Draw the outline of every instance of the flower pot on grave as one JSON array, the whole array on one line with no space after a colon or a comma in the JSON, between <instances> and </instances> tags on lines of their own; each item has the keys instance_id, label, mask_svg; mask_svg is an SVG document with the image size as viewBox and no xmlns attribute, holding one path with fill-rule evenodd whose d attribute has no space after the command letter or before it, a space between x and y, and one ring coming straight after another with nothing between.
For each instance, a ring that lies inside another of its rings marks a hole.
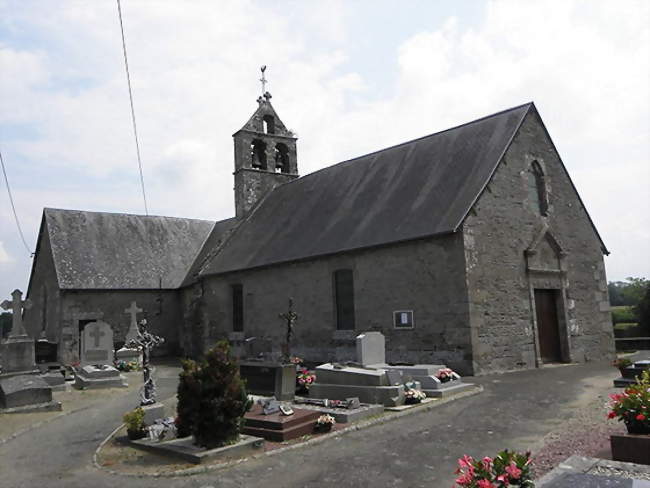
<instances>
[{"instance_id":1,"label":"flower pot on grave","mask_svg":"<svg viewBox=\"0 0 650 488\"><path fill-rule=\"evenodd\" d=\"M408 405L421 403L421 399L420 398L410 397L406 397L405 400L405 404L410 404Z\"/></svg>"},{"instance_id":2,"label":"flower pot on grave","mask_svg":"<svg viewBox=\"0 0 650 488\"><path fill-rule=\"evenodd\" d=\"M304 396L308 395L309 391L307 387L304 385L298 385L296 388L296 392L295 390L296 395L300 395Z\"/></svg>"},{"instance_id":3,"label":"flower pot on grave","mask_svg":"<svg viewBox=\"0 0 650 488\"><path fill-rule=\"evenodd\" d=\"M635 434L650 435L650 424L647 420L643 421L631 420L625 422L626 427L629 434Z\"/></svg>"},{"instance_id":4,"label":"flower pot on grave","mask_svg":"<svg viewBox=\"0 0 650 488\"><path fill-rule=\"evenodd\" d=\"M332 424L328 423L324 424L316 424L313 430L317 433L323 433L330 432L332 428Z\"/></svg>"},{"instance_id":5,"label":"flower pot on grave","mask_svg":"<svg viewBox=\"0 0 650 488\"><path fill-rule=\"evenodd\" d=\"M144 430L133 430L127 429L127 433L128 439L132 440L136 440L144 438L147 434L148 433Z\"/></svg>"},{"instance_id":6,"label":"flower pot on grave","mask_svg":"<svg viewBox=\"0 0 650 488\"><path fill-rule=\"evenodd\" d=\"M438 379L442 382L440 383L446 383L452 380L452 377L450 376L446 376Z\"/></svg>"}]
</instances>

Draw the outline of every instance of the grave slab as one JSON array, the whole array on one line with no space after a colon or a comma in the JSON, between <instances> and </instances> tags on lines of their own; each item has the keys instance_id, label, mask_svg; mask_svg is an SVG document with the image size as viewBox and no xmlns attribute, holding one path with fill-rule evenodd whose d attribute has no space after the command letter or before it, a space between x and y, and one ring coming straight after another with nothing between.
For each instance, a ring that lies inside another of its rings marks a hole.
<instances>
[{"instance_id":1,"label":"grave slab","mask_svg":"<svg viewBox=\"0 0 650 488\"><path fill-rule=\"evenodd\" d=\"M264 439L246 435L241 435L238 443L218 448L208 450L194 445L192 436L188 437L163 441L154 441L147 439L133 440L123 439L131 446L139 449L196 464L201 464L216 460L227 460L243 456L247 454L252 454L262 448L264 443Z\"/></svg>"},{"instance_id":2,"label":"grave slab","mask_svg":"<svg viewBox=\"0 0 650 488\"><path fill-rule=\"evenodd\" d=\"M282 442L296 438L304 435L313 433L316 422L321 413L301 408L296 408L293 415L288 416L278 413L267 415L263 415L261 405L254 405L251 410L244 415L244 427L242 431L245 434L257 437L261 437L267 440L277 442Z\"/></svg>"},{"instance_id":3,"label":"grave slab","mask_svg":"<svg viewBox=\"0 0 650 488\"><path fill-rule=\"evenodd\" d=\"M373 387L384 386L389 386L385 371L381 369L370 369L346 366L340 368L331 363L325 363L316 367L315 372L318 383L332 384L336 385L365 386Z\"/></svg>"},{"instance_id":4,"label":"grave slab","mask_svg":"<svg viewBox=\"0 0 650 488\"><path fill-rule=\"evenodd\" d=\"M451 386L443 386L436 389L423 389L424 393L431 398L444 398L458 394L467 391L474 389L475 385L471 383L453 382L442 384Z\"/></svg>"},{"instance_id":5,"label":"grave slab","mask_svg":"<svg viewBox=\"0 0 650 488\"><path fill-rule=\"evenodd\" d=\"M122 388L128 386L125 379L116 368L109 366L99 366L86 365L76 371L75 378L75 388L82 389Z\"/></svg>"},{"instance_id":6,"label":"grave slab","mask_svg":"<svg viewBox=\"0 0 650 488\"><path fill-rule=\"evenodd\" d=\"M402 385L390 386L370 386L348 385L320 383L316 382L310 388L310 396L321 398L325 398L341 400L352 397L358 397L361 402L371 404L381 404L385 406L396 406L404 403L404 388Z\"/></svg>"},{"instance_id":7,"label":"grave slab","mask_svg":"<svg viewBox=\"0 0 650 488\"><path fill-rule=\"evenodd\" d=\"M336 422L340 424L345 423L357 422L369 417L381 414L384 410L384 406L379 404L367 404L363 403L359 405L359 407L350 409L340 408L331 408L323 406L299 403L300 399L296 399L295 404L299 405L299 408L304 409L317 411L323 414L328 414L334 417Z\"/></svg>"},{"instance_id":8,"label":"grave slab","mask_svg":"<svg viewBox=\"0 0 650 488\"><path fill-rule=\"evenodd\" d=\"M42 404L47 404L52 402L52 391L48 384L38 375L15 375L7 377L0 377L0 408L9 409L31 405Z\"/></svg>"}]
</instances>

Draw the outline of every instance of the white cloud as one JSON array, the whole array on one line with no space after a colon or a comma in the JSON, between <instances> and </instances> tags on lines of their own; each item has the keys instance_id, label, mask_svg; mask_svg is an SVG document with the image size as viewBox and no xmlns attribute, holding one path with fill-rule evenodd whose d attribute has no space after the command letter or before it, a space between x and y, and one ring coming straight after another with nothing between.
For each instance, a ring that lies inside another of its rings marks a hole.
<instances>
[{"instance_id":1,"label":"white cloud","mask_svg":"<svg viewBox=\"0 0 650 488\"><path fill-rule=\"evenodd\" d=\"M648 259L649 214L637 210L650 207L647 190L649 142L649 14L647 2L488 1L483 19L469 27L460 17L446 19L439 27L409 33L395 50L397 58L386 58L377 73L395 66L397 71L391 95L378 99L368 92L369 82L353 69L352 47L359 18L351 18L344 1L311 8L299 2L286 9L263 2L159 2L122 2L148 198L151 213L213 219L229 217L233 212L233 152L231 134L241 127L256 107L258 66L266 63L274 105L285 123L299 134L299 170L304 174L348 158L423 135L534 99L596 224L613 253L608 262L610 278L650 274ZM0 62L5 76L0 77L0 124L29 124L37 137L0 139L7 164L13 165L14 194L29 242L35 242L42 206L142 213L142 207L115 4L69 2L53 10L36 3L18 3L4 15L8 33L34 32L47 41L36 45L0 40ZM20 250L7 215L0 214L3 241L15 256ZM19 271L27 280L28 268Z\"/></svg>"}]
</instances>

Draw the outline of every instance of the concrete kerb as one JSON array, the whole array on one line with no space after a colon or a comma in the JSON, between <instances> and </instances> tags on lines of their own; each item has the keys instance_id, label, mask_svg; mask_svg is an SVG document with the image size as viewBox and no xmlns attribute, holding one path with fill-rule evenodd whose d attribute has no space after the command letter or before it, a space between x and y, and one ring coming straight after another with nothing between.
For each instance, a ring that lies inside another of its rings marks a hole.
<instances>
[{"instance_id":1,"label":"concrete kerb","mask_svg":"<svg viewBox=\"0 0 650 488\"><path fill-rule=\"evenodd\" d=\"M144 478L148 477L159 478L164 478L188 476L229 468L250 460L257 459L267 456L274 456L288 451L313 445L360 430L392 421L410 415L427 412L452 401L475 395L484 391L484 387L479 385L472 390L460 393L451 397L444 398L421 406L417 406L411 409L399 412L391 412L383 416L360 422L340 430L314 438L270 451L239 459L222 463L196 467L164 473L124 473L111 470L100 465L97 460L102 447L122 428L123 424L118 427L101 442L93 456L93 464L96 469L117 476Z\"/></svg>"}]
</instances>

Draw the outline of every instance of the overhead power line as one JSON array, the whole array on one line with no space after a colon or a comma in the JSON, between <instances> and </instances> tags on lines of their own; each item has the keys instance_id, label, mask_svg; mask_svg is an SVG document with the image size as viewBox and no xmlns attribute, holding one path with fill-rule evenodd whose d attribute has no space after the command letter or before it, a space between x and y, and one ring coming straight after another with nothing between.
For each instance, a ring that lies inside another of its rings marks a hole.
<instances>
[{"instance_id":1,"label":"overhead power line","mask_svg":"<svg viewBox=\"0 0 650 488\"><path fill-rule=\"evenodd\" d=\"M16 210L7 175L5 166L1 151L0 152L0 165L1 165L5 183L15 221L20 237L25 248L30 255L33 256L33 253L30 249L27 243L22 230L18 216Z\"/></svg>"},{"instance_id":2,"label":"overhead power line","mask_svg":"<svg viewBox=\"0 0 650 488\"><path fill-rule=\"evenodd\" d=\"M148 215L148 209L144 182L142 165L138 137L136 121L131 84L127 55L121 7L120 0L117 0L118 13L122 38L123 50L126 73L130 103L133 129L134 133L137 157L142 193L146 215Z\"/></svg>"}]
</instances>

